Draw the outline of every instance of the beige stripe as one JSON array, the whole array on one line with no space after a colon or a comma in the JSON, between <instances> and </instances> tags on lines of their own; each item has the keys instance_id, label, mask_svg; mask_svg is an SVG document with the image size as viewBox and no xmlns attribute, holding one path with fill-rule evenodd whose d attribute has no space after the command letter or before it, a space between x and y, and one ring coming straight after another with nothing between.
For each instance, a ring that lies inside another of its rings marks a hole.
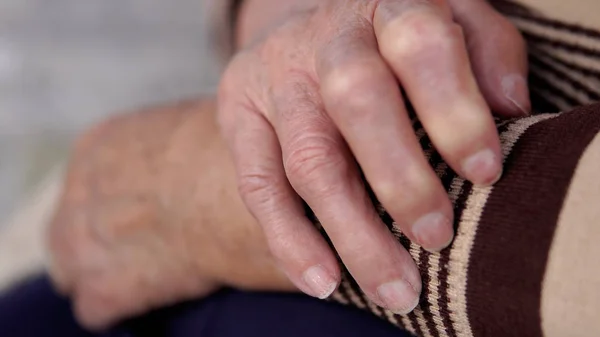
<instances>
[{"instance_id":1,"label":"beige stripe","mask_svg":"<svg viewBox=\"0 0 600 337\"><path fill-rule=\"evenodd\" d=\"M390 311L384 309L384 312L389 321L394 324L398 324L396 317L400 317L403 327L408 331L414 335L416 332L409 318L405 315L396 315ZM397 239L404 238L404 236L399 228L395 222L394 222L391 230L393 234ZM381 205L381 208L378 208L378 212L379 211L384 208Z\"/></svg>"},{"instance_id":2,"label":"beige stripe","mask_svg":"<svg viewBox=\"0 0 600 337\"><path fill-rule=\"evenodd\" d=\"M518 2L540 11L545 15L549 17L583 25L596 29L600 29L597 13L600 13L600 1L594 0L573 0L569 1L561 0L519 0Z\"/></svg>"},{"instance_id":3,"label":"beige stripe","mask_svg":"<svg viewBox=\"0 0 600 337\"><path fill-rule=\"evenodd\" d=\"M332 299L339 303L346 305L350 304L349 303L349 302L339 291L335 291L332 295Z\"/></svg>"},{"instance_id":4,"label":"beige stripe","mask_svg":"<svg viewBox=\"0 0 600 337\"><path fill-rule=\"evenodd\" d=\"M535 46L539 49L544 53L549 54L562 60L568 62L573 63L581 67L582 67L597 71L600 71L600 60L592 57L580 54L575 54L570 51L556 48L548 45L541 44Z\"/></svg>"},{"instance_id":5,"label":"beige stripe","mask_svg":"<svg viewBox=\"0 0 600 337\"><path fill-rule=\"evenodd\" d=\"M429 259L429 265L428 269L429 282L427 286L429 291L427 300L430 305L430 310L434 324L439 335L443 337L447 335L443 322L443 320L438 302L440 297L439 288L440 284L439 280L440 266L440 253L431 253ZM435 170L438 176L442 177L448 173L448 165L445 163L440 163ZM458 191L452 191L452 186L449 193L454 196L454 203L459 193ZM462 189L462 185L457 188Z\"/></svg>"},{"instance_id":6,"label":"beige stripe","mask_svg":"<svg viewBox=\"0 0 600 337\"><path fill-rule=\"evenodd\" d=\"M396 318L396 315L390 311L388 310L384 310L385 315L388 321L393 324L397 326L399 325L399 323ZM405 317L401 317L402 319L402 324L404 327L404 328L408 330L408 326L410 326L410 321L406 320L405 322Z\"/></svg>"},{"instance_id":7,"label":"beige stripe","mask_svg":"<svg viewBox=\"0 0 600 337\"><path fill-rule=\"evenodd\" d=\"M388 321L393 324L397 326L402 326L405 330L414 335L417 333L414 329L410 320L407 316L399 316L388 310L384 310L384 313ZM400 324L396 318L400 317L401 322Z\"/></svg>"},{"instance_id":8,"label":"beige stripe","mask_svg":"<svg viewBox=\"0 0 600 337\"><path fill-rule=\"evenodd\" d=\"M593 76L584 75L577 71L573 71L572 68L554 60L549 58L547 53L539 52L536 51L531 53L543 61L550 64L566 73L574 80L586 86L591 90L598 92L600 91L598 88L600 87L600 78Z\"/></svg>"},{"instance_id":9,"label":"beige stripe","mask_svg":"<svg viewBox=\"0 0 600 337\"><path fill-rule=\"evenodd\" d=\"M453 180L450 187L449 193L450 201L454 204L456 203L458 198L462 192L464 184L464 179L461 178L457 176Z\"/></svg>"},{"instance_id":10,"label":"beige stripe","mask_svg":"<svg viewBox=\"0 0 600 337\"><path fill-rule=\"evenodd\" d=\"M475 238L481 214L493 187L479 187L475 186L467 200L450 254L448 284L448 304L454 328L459 336L473 336L470 325L467 309L466 291L467 287L467 277L470 254ZM518 120L508 127L506 131L500 135L504 157L507 157L518 139L530 126L538 122L555 117L560 114L544 114Z\"/></svg>"},{"instance_id":11,"label":"beige stripe","mask_svg":"<svg viewBox=\"0 0 600 337\"><path fill-rule=\"evenodd\" d=\"M384 316L383 311L383 309L382 309L374 303L368 299L366 298L363 299L366 301L368 307L373 314L379 317L383 317Z\"/></svg>"},{"instance_id":12,"label":"beige stripe","mask_svg":"<svg viewBox=\"0 0 600 337\"><path fill-rule=\"evenodd\" d=\"M416 335L416 331L412 324L411 320L405 315L401 315L403 316L400 316L402 323L407 331L414 335ZM394 314L390 312L388 313L394 316ZM387 314L388 314L387 310L386 313Z\"/></svg>"},{"instance_id":13,"label":"beige stripe","mask_svg":"<svg viewBox=\"0 0 600 337\"><path fill-rule=\"evenodd\" d=\"M417 306L413 311L417 319L417 323L424 337L430 337L431 335L423 317L421 308ZM418 267L421 263L420 259L421 251L421 247L411 241L409 249L409 252ZM395 222L393 228L397 230L397 226Z\"/></svg>"},{"instance_id":14,"label":"beige stripe","mask_svg":"<svg viewBox=\"0 0 600 337\"><path fill-rule=\"evenodd\" d=\"M600 180L597 175L600 170L600 132L581 157L570 186L558 222L550 252L543 284L541 310L544 335L550 337L577 337L600 336L600 272L598 260L600 249L598 242L600 234Z\"/></svg>"},{"instance_id":15,"label":"beige stripe","mask_svg":"<svg viewBox=\"0 0 600 337\"><path fill-rule=\"evenodd\" d=\"M440 336L447 336L440 310L438 303L439 297L440 299L439 288L440 284L439 279L439 272L441 271L439 262L440 262L440 253L431 253L429 260L429 266L428 271L430 280L428 284L429 293L428 296L428 301L430 304L430 310L432 315L432 319L435 325L437 331Z\"/></svg>"},{"instance_id":16,"label":"beige stripe","mask_svg":"<svg viewBox=\"0 0 600 337\"><path fill-rule=\"evenodd\" d=\"M511 21L521 30L527 32L546 38L565 42L583 47L600 50L600 42L597 38L582 34L574 33L566 30L558 29L543 25L541 25L531 20L515 17L511 17Z\"/></svg>"},{"instance_id":17,"label":"beige stripe","mask_svg":"<svg viewBox=\"0 0 600 337\"><path fill-rule=\"evenodd\" d=\"M414 313L416 317L417 323L418 323L422 333L422 337L432 337L432 335L427 325L427 322L423 315L423 311L421 307L419 305L416 309L415 307Z\"/></svg>"},{"instance_id":18,"label":"beige stripe","mask_svg":"<svg viewBox=\"0 0 600 337\"><path fill-rule=\"evenodd\" d=\"M435 168L435 171L438 177L442 178L443 177L448 173L448 165L444 162L440 164Z\"/></svg>"},{"instance_id":19,"label":"beige stripe","mask_svg":"<svg viewBox=\"0 0 600 337\"><path fill-rule=\"evenodd\" d=\"M341 282L341 285L344 289L349 298L352 303L352 304L361 309L366 309L366 306L362 299L352 288L349 281L348 280Z\"/></svg>"}]
</instances>

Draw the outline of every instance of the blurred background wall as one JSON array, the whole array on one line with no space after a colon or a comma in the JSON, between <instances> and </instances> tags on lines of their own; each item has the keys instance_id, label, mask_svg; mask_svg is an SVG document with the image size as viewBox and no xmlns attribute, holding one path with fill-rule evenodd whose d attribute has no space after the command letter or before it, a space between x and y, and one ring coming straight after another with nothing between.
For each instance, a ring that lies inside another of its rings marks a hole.
<instances>
[{"instance_id":1,"label":"blurred background wall","mask_svg":"<svg viewBox=\"0 0 600 337\"><path fill-rule=\"evenodd\" d=\"M189 97L213 90L217 77L215 63L207 46L206 30L202 19L203 0L0 0L0 225L47 171L66 159L70 141L87 126L112 114L150 105Z\"/></svg>"}]
</instances>

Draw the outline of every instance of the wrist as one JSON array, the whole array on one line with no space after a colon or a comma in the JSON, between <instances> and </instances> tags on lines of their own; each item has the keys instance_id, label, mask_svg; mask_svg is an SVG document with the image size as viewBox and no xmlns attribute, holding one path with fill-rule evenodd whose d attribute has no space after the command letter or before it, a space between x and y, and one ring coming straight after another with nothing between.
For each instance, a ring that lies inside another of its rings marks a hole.
<instances>
[{"instance_id":1,"label":"wrist","mask_svg":"<svg viewBox=\"0 0 600 337\"><path fill-rule=\"evenodd\" d=\"M264 35L283 21L295 13L308 10L321 2L317 0L238 0L242 2L237 9L239 12L233 16L237 21L233 23L234 29L234 38L235 50L241 49L249 45L251 42Z\"/></svg>"}]
</instances>

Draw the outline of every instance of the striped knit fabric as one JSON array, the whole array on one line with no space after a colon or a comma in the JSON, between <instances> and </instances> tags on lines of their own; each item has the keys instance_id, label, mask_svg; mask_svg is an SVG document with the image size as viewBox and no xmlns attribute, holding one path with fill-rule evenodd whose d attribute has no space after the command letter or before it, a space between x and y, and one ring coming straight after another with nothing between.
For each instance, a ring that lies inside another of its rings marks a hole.
<instances>
[{"instance_id":1,"label":"striped knit fabric","mask_svg":"<svg viewBox=\"0 0 600 337\"><path fill-rule=\"evenodd\" d=\"M452 246L439 253L430 253L408 240L399 230L392 219L371 194L381 217L398 239L409 251L419 267L424 282L420 305L409 315L396 315L370 302L345 268L342 284L332 296L332 300L364 309L418 336L430 337L457 336L600 336L600 330L589 331L590 326L598 328L598 323L590 323L590 311L600 317L600 300L597 291L590 296L598 302L578 311L578 318L569 318L572 325L553 323L571 315L572 311L559 315L556 308L568 302L555 301L568 275L563 275L553 293L548 297L549 272L553 243L557 238L559 221L572 180L582 156L600 130L600 105L587 105L600 99L600 31L553 19L520 3L504 0L495 0L491 3L514 22L528 42L530 65L529 78L534 116L497 123L505 159L505 173L503 179L493 187L477 187L457 176L434 149L428 137L418 121L414 121L415 131L432 166L440 177L454 204L456 237ZM599 286L600 278L596 272L590 280ZM572 301L577 306L587 301L581 297ZM308 210L309 215L318 226L318 219ZM557 113L586 105L571 112ZM600 146L595 145L594 151L600 153ZM554 269L562 270L567 262Z\"/></svg>"},{"instance_id":2,"label":"striped knit fabric","mask_svg":"<svg viewBox=\"0 0 600 337\"><path fill-rule=\"evenodd\" d=\"M505 0L493 0L493 4L514 21L528 41L530 61L530 85L535 115L526 118L497 122L505 158L505 175L494 187L475 187L452 172L434 149L419 122L414 120L415 130L432 166L440 177L454 204L456 215L456 236L452 246L439 253L429 253L408 241L396 227L392 219L372 196L382 218L399 240L410 252L420 269L423 282L423 291L419 306L409 315L396 315L370 302L346 270L340 288L331 296L332 300L364 309L418 336L432 337L463 336L589 337L600 336L600 276L597 259L600 254L600 208L597 204L600 196L600 118L600 105L590 104L600 99L600 31L573 24L580 21L599 29L600 0L522 0L518 3ZM231 21L231 0L214 0L209 15L214 24L213 39L222 60L226 61L231 53L231 31L226 23ZM15 220L17 224L45 223L59 192L59 182L52 179L53 185L39 194L44 198L35 200L21 211L26 217ZM585 5L592 8L587 15Z\"/></svg>"},{"instance_id":3,"label":"striped knit fabric","mask_svg":"<svg viewBox=\"0 0 600 337\"><path fill-rule=\"evenodd\" d=\"M415 120L415 130L432 166L439 175L455 206L456 238L451 247L439 253L430 253L408 240L396 227L392 219L372 196L382 218L401 243L407 248L419 267L424 282L420 305L409 315L396 315L370 302L345 269L343 283L331 299L362 308L418 336L432 337L449 336L526 336L561 335L542 331L542 285L558 219L572 176L585 149L600 131L600 105L593 105L563 114L555 113L535 114L531 117L497 122L505 159L505 176L496 186L483 188L474 186L451 171L434 149L419 122ZM522 6L506 1L496 1L495 5L513 20L528 41L530 61L530 81L534 111L563 111L600 100L600 32L547 18ZM600 331L587 331L588 336L600 335ZM572 331L561 336L576 336L575 326Z\"/></svg>"},{"instance_id":4,"label":"striped knit fabric","mask_svg":"<svg viewBox=\"0 0 600 337\"><path fill-rule=\"evenodd\" d=\"M419 336L543 336L541 322L542 286L551 245L561 208L572 177L583 152L600 130L600 104L561 114L544 114L498 123L505 160L505 176L495 187L477 187L459 177L449 169L436 151L432 149L428 137L417 122L417 133L433 167L441 178L454 204L457 222L455 240L451 247L439 253L430 253L408 240L396 227L392 219L372 195L381 217L398 239L409 251L419 267L423 282L423 290L420 305L409 315L396 315L371 303L345 269L342 285L331 299L364 309Z\"/></svg>"}]
</instances>

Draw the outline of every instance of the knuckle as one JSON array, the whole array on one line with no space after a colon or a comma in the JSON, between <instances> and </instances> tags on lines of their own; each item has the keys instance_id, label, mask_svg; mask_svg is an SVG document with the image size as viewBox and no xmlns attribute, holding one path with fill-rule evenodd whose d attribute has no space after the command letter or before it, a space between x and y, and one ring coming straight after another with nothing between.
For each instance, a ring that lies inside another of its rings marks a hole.
<instances>
[{"instance_id":1,"label":"knuckle","mask_svg":"<svg viewBox=\"0 0 600 337\"><path fill-rule=\"evenodd\" d=\"M406 170L399 172L388 178L373 179L371 186L375 192L379 200L385 205L393 210L417 210L433 196L436 192L436 186L431 175L415 167L414 169Z\"/></svg>"},{"instance_id":2,"label":"knuckle","mask_svg":"<svg viewBox=\"0 0 600 337\"><path fill-rule=\"evenodd\" d=\"M409 197L414 197L414 193L406 193L411 190L410 188L404 179L376 179L371 182L371 186L373 190L376 194L378 199L385 205L398 205L402 202L406 202Z\"/></svg>"},{"instance_id":3,"label":"knuckle","mask_svg":"<svg viewBox=\"0 0 600 337\"><path fill-rule=\"evenodd\" d=\"M242 170L239 175L238 182L238 191L246 203L253 205L259 205L270 199L277 197L276 192L280 183L279 179L273 174L263 169L255 169L253 170Z\"/></svg>"},{"instance_id":4,"label":"knuckle","mask_svg":"<svg viewBox=\"0 0 600 337\"><path fill-rule=\"evenodd\" d=\"M283 263L285 267L289 269L294 268L298 261L302 261L301 256L301 248L296 245L296 238L288 234L287 231L283 231L273 228L270 233L266 233L268 237L269 247L270 252L275 258Z\"/></svg>"},{"instance_id":5,"label":"knuckle","mask_svg":"<svg viewBox=\"0 0 600 337\"><path fill-rule=\"evenodd\" d=\"M385 44L384 53L388 54L388 57L420 57L424 55L432 54L436 55L449 49L455 44L458 39L463 39L461 27L454 23L449 23L435 15L427 11L417 11L414 13L407 14L402 18L396 19L395 22L390 23L390 31L399 32L391 35L389 42Z\"/></svg>"},{"instance_id":6,"label":"knuckle","mask_svg":"<svg viewBox=\"0 0 600 337\"><path fill-rule=\"evenodd\" d=\"M347 164L345 159L341 152L337 142L325 136L307 136L296 142L294 150L290 152L285 161L285 168L289 178L292 183L305 184L312 186L319 183L325 176L329 176L333 172L338 173L347 169Z\"/></svg>"},{"instance_id":7,"label":"knuckle","mask_svg":"<svg viewBox=\"0 0 600 337\"><path fill-rule=\"evenodd\" d=\"M344 65L339 66L328 75L323 84L323 90L326 95L334 100L340 100L347 101L348 99L353 100L357 97L361 97L363 93L376 83L375 79L381 74L382 70L372 64L363 61L364 62L350 62Z\"/></svg>"},{"instance_id":8,"label":"knuckle","mask_svg":"<svg viewBox=\"0 0 600 337\"><path fill-rule=\"evenodd\" d=\"M98 214L94 220L94 230L90 233L92 238L102 242L108 242L117 243L145 232L150 233L161 225L160 216L161 206L154 200L144 197L139 197L134 199L124 198L117 198L113 201L107 202L98 202Z\"/></svg>"}]
</instances>

